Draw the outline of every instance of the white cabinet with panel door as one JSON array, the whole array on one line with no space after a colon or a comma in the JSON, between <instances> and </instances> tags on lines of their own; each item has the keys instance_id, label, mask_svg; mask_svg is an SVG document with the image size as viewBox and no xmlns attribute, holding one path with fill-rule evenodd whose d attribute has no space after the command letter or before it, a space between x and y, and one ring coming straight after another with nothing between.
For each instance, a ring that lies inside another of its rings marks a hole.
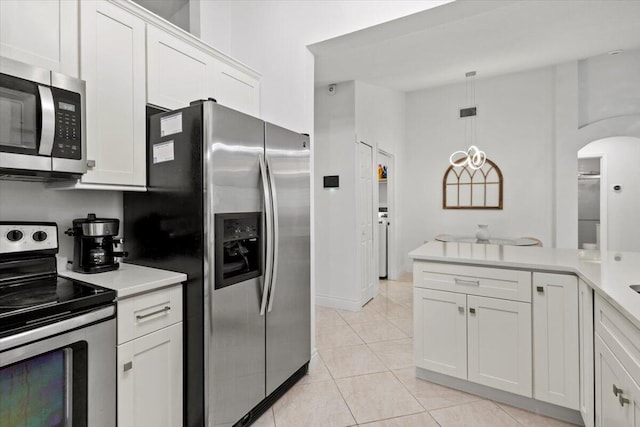
<instances>
[{"instance_id":1,"label":"white cabinet with panel door","mask_svg":"<svg viewBox=\"0 0 640 427\"><path fill-rule=\"evenodd\" d=\"M97 0L80 2L81 18L81 70L80 77L86 81L87 100L86 104L88 172L80 179L83 184L103 184L144 188L146 184L145 97L145 22L110 1Z\"/></svg>"},{"instance_id":2,"label":"white cabinet with panel door","mask_svg":"<svg viewBox=\"0 0 640 427\"><path fill-rule=\"evenodd\" d=\"M232 66L229 62L221 58L215 58L213 72L213 96L220 104L253 116L259 117L260 107L260 89L258 76L240 69L236 66Z\"/></svg>"},{"instance_id":3,"label":"white cabinet with panel door","mask_svg":"<svg viewBox=\"0 0 640 427\"><path fill-rule=\"evenodd\" d=\"M579 364L578 289L578 278L573 275L552 274L534 272L533 277L533 316L534 380L535 386L534 395L536 399L568 408L578 410L580 397L579 377L580 373Z\"/></svg>"},{"instance_id":4,"label":"white cabinet with panel door","mask_svg":"<svg viewBox=\"0 0 640 427\"><path fill-rule=\"evenodd\" d=\"M182 289L180 284L148 293L118 300L117 388L118 392L118 426L137 427L149 426L160 427L170 427L182 425L183 413Z\"/></svg>"},{"instance_id":5,"label":"white cabinet with panel door","mask_svg":"<svg viewBox=\"0 0 640 427\"><path fill-rule=\"evenodd\" d=\"M640 386L634 381L621 363L600 337L596 333L595 340L595 376L596 426L601 427L617 426L632 427L640 427Z\"/></svg>"},{"instance_id":6,"label":"white cabinet with panel door","mask_svg":"<svg viewBox=\"0 0 640 427\"><path fill-rule=\"evenodd\" d=\"M491 387L528 397L532 397L532 362L531 331L531 304L527 303L468 295L467 300L468 342L468 380Z\"/></svg>"},{"instance_id":7,"label":"white cabinet with panel door","mask_svg":"<svg viewBox=\"0 0 640 427\"><path fill-rule=\"evenodd\" d=\"M0 56L9 58L26 63L65 74L74 77L78 77L78 0L1 0L0 5Z\"/></svg>"},{"instance_id":8,"label":"white cabinet with panel door","mask_svg":"<svg viewBox=\"0 0 640 427\"><path fill-rule=\"evenodd\" d=\"M415 288L414 293L414 330L420 332L414 334L415 364L419 367L463 379L467 379L467 338L466 295L457 293Z\"/></svg>"},{"instance_id":9,"label":"white cabinet with panel door","mask_svg":"<svg viewBox=\"0 0 640 427\"><path fill-rule=\"evenodd\" d=\"M532 335L530 294L531 272L490 268L414 262L414 318L415 358L417 367L528 397L532 397L532 378L531 339Z\"/></svg>"},{"instance_id":10,"label":"white cabinet with panel door","mask_svg":"<svg viewBox=\"0 0 640 427\"><path fill-rule=\"evenodd\" d=\"M594 411L594 339L593 316L593 290L583 281L579 279L578 288L579 337L580 372L579 379L580 386L579 407L585 427L593 427L595 422Z\"/></svg>"},{"instance_id":11,"label":"white cabinet with panel door","mask_svg":"<svg viewBox=\"0 0 640 427\"><path fill-rule=\"evenodd\" d=\"M210 54L179 38L161 29L149 24L147 28L147 103L171 110L187 107L191 101L215 96L213 90L214 58Z\"/></svg>"}]
</instances>

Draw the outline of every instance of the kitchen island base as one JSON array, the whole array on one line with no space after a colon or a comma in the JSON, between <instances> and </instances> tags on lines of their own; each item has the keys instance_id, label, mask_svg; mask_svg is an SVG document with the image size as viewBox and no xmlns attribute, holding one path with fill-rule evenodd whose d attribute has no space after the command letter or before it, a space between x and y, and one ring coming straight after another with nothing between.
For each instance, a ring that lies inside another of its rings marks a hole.
<instances>
[{"instance_id":1,"label":"kitchen island base","mask_svg":"<svg viewBox=\"0 0 640 427\"><path fill-rule=\"evenodd\" d=\"M584 425L580 412L566 408L500 390L486 386L417 367L416 370L416 378L461 391L479 396L483 398L502 403L522 409L541 415L582 426Z\"/></svg>"}]
</instances>

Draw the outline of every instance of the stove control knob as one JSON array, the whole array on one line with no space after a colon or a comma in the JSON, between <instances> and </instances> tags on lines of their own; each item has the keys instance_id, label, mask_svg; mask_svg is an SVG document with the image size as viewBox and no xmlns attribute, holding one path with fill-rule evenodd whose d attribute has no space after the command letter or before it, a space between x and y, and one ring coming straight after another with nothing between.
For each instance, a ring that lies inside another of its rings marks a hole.
<instances>
[{"instance_id":1,"label":"stove control knob","mask_svg":"<svg viewBox=\"0 0 640 427\"><path fill-rule=\"evenodd\" d=\"M33 240L37 242L42 242L46 240L48 236L46 232L42 231L36 231L32 236Z\"/></svg>"},{"instance_id":2,"label":"stove control knob","mask_svg":"<svg viewBox=\"0 0 640 427\"><path fill-rule=\"evenodd\" d=\"M23 232L19 230L15 229L9 231L6 235L7 239L10 241L15 242L20 241L23 237Z\"/></svg>"}]
</instances>

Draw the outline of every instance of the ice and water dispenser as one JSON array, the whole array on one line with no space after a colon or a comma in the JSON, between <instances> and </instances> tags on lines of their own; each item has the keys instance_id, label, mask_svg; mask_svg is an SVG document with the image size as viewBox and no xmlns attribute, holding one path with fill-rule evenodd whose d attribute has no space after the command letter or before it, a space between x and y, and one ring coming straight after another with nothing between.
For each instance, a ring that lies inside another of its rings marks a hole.
<instances>
[{"instance_id":1,"label":"ice and water dispenser","mask_svg":"<svg viewBox=\"0 0 640 427\"><path fill-rule=\"evenodd\" d=\"M261 212L256 212L246 213L215 214L215 289L223 288L252 278L259 277L262 273L262 248L260 227L261 223Z\"/></svg>"}]
</instances>

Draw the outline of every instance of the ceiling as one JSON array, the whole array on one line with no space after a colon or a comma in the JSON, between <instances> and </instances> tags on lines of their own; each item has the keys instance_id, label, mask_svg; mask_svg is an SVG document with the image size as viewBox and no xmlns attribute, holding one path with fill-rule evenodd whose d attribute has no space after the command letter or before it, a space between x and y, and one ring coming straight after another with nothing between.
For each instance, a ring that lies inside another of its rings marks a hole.
<instances>
[{"instance_id":1,"label":"ceiling","mask_svg":"<svg viewBox=\"0 0 640 427\"><path fill-rule=\"evenodd\" d=\"M463 81L465 72L475 70L480 78L520 71L603 54L616 49L627 50L640 47L640 0L567 0L561 1L539 0L459 0L438 7L309 46L316 58L315 81L317 86L352 80L358 80L406 92Z\"/></svg>"}]
</instances>

